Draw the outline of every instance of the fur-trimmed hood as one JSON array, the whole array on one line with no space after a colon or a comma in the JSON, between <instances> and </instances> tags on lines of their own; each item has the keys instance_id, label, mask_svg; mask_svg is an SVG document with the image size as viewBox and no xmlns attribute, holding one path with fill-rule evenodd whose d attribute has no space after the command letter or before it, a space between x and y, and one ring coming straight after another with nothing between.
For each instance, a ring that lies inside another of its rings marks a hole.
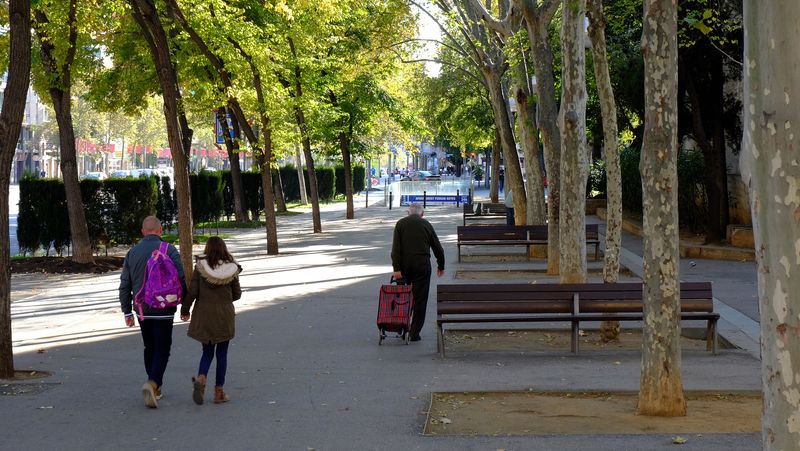
<instances>
[{"instance_id":1,"label":"fur-trimmed hood","mask_svg":"<svg viewBox=\"0 0 800 451\"><path fill-rule=\"evenodd\" d=\"M204 279L209 283L215 285L224 285L230 283L242 270L240 265L234 261L235 262L222 262L213 269L210 267L204 256L197 257L196 268Z\"/></svg>"}]
</instances>

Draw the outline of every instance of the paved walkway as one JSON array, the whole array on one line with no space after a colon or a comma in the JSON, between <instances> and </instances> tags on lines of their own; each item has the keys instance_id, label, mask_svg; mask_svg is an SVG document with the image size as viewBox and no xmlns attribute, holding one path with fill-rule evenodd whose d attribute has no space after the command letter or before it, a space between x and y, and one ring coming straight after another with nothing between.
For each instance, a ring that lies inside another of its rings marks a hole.
<instances>
[{"instance_id":1,"label":"paved walkway","mask_svg":"<svg viewBox=\"0 0 800 451\"><path fill-rule=\"evenodd\" d=\"M27 293L12 304L16 367L50 371L54 374L37 385L23 385L33 393L1 397L0 422L3 426L3 449L141 449L398 450L673 449L669 435L494 437L427 437L421 435L431 391L508 390L637 390L639 380L640 352L595 350L572 356L568 349L526 354L492 351L449 355L445 361L437 358L434 328L429 319L421 342L407 346L391 343L378 347L375 320L378 286L386 281L391 270L388 251L393 225L405 212L374 206L364 210L362 197L355 222L344 219L341 205L328 206L323 214L323 234L311 234L310 215L281 217L279 229L281 256L265 256L263 231L242 231L227 241L244 268L241 279L245 295L237 304L237 338L232 342L227 386L233 401L225 406L192 404L189 378L195 373L200 354L199 344L185 336L185 324L176 325L171 360L165 378L165 398L156 412L143 407L139 390L144 377L139 331L122 327L115 294L119 272L97 277L13 276L12 291ZM683 378L686 389L711 390L760 390L759 361L744 350L724 350L718 357L699 351L683 352ZM434 282L452 283L455 269L455 230L462 216L455 207L431 207L425 212L441 236L448 257L447 274ZM760 434L694 434L681 449L710 450L759 449ZM436 310L433 294L428 313L430 319ZM370 201L381 201L383 196L372 192Z\"/></svg>"}]
</instances>

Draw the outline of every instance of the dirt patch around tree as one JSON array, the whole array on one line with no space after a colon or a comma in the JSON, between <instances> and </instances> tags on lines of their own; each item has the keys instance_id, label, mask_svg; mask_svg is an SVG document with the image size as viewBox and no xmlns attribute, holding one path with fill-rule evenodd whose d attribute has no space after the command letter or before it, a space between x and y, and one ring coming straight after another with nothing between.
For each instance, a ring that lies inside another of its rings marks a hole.
<instances>
[{"instance_id":1,"label":"dirt patch around tree","mask_svg":"<svg viewBox=\"0 0 800 451\"><path fill-rule=\"evenodd\" d=\"M93 264L74 263L69 257L31 257L11 260L11 270L12 274L35 273L68 274L91 273L96 274L108 272L116 270L122 267L124 258L119 256L110 256L106 257L94 257L95 261Z\"/></svg>"},{"instance_id":2,"label":"dirt patch around tree","mask_svg":"<svg viewBox=\"0 0 800 451\"><path fill-rule=\"evenodd\" d=\"M635 416L637 394L628 392L460 392L456 393L433 393L424 431L425 435L543 435L548 434L567 435L590 434L694 434L721 433L754 433L760 431L761 395L755 392L722 393L706 392L686 392L688 416L671 418Z\"/></svg>"},{"instance_id":3,"label":"dirt patch around tree","mask_svg":"<svg viewBox=\"0 0 800 451\"><path fill-rule=\"evenodd\" d=\"M454 329L445 331L444 336L447 353L485 351L522 352L541 352L557 350L569 351L571 346L571 333L569 329L488 330L476 329ZM590 352L594 350L640 350L642 345L642 333L640 329L624 329L620 331L619 340L615 342L605 343L600 339L598 331L580 329L579 345L582 352ZM704 336L705 330L684 329L681 339L681 350L706 350L706 344ZM720 339L718 344L720 348L729 347L725 341Z\"/></svg>"}]
</instances>

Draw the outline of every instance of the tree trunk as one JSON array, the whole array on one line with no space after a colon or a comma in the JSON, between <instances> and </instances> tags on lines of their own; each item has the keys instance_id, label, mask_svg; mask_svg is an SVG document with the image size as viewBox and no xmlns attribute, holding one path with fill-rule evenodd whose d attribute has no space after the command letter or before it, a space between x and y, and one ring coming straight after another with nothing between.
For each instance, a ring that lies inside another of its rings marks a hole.
<instances>
[{"instance_id":1,"label":"tree trunk","mask_svg":"<svg viewBox=\"0 0 800 451\"><path fill-rule=\"evenodd\" d=\"M558 112L558 106L556 101L554 76L553 71L553 54L549 40L548 27L552 18L552 14L544 14L536 9L525 8L524 13L537 81L536 86L538 112L537 119L543 145L548 184L547 202L548 212L548 218L547 275L555 275L559 274L560 246L559 226L560 220L560 205L561 201L560 184L561 137L557 126Z\"/></svg>"},{"instance_id":2,"label":"tree trunk","mask_svg":"<svg viewBox=\"0 0 800 451\"><path fill-rule=\"evenodd\" d=\"M345 184L346 208L346 219L354 219L354 214L352 170L350 147L351 140L349 135L343 131L339 135L339 143L342 154L343 160ZM370 189L371 185L368 183L366 189Z\"/></svg>"},{"instance_id":3,"label":"tree trunk","mask_svg":"<svg viewBox=\"0 0 800 451\"><path fill-rule=\"evenodd\" d=\"M49 91L59 129L61 168L65 187L67 206L73 251L72 260L78 263L93 263L94 261L81 193L78 176L74 132L71 114L71 101L69 89L62 90L58 89L50 89Z\"/></svg>"},{"instance_id":4,"label":"tree trunk","mask_svg":"<svg viewBox=\"0 0 800 451\"><path fill-rule=\"evenodd\" d=\"M354 219L354 214L353 193L352 168L350 148L352 139L353 129L353 117L348 112L347 131L341 130L338 136L338 139L343 161L343 167L345 187L346 207L346 219ZM329 91L329 98L334 108L339 108L338 98L333 91ZM368 181L366 187L368 191L371 187L369 174L368 173Z\"/></svg>"},{"instance_id":5,"label":"tree trunk","mask_svg":"<svg viewBox=\"0 0 800 451\"><path fill-rule=\"evenodd\" d=\"M799 109L794 104L800 80L798 44L800 40L797 19L800 15L800 4L794 1L763 2L746 0L744 4L744 122L745 126L741 154L742 176L749 188L758 271L758 294L760 309L763 399L762 422L762 445L765 450L796 450L800 441L800 405L798 367L800 352L800 276L796 262L796 244L800 236L799 216L800 206L796 182L800 179L800 167L796 163L797 141L795 127L800 121Z\"/></svg>"},{"instance_id":6,"label":"tree trunk","mask_svg":"<svg viewBox=\"0 0 800 451\"><path fill-rule=\"evenodd\" d=\"M727 184L727 169L725 149L723 116L724 104L724 78L721 55L701 55L708 63L709 71L709 81L707 86L698 86L689 67L682 65L686 89L690 103L694 138L703 152L705 167L705 180L708 210L705 229L707 243L718 243L724 239L729 219ZM703 100L699 91L708 93ZM711 136L706 132L711 129Z\"/></svg>"},{"instance_id":7,"label":"tree trunk","mask_svg":"<svg viewBox=\"0 0 800 451\"><path fill-rule=\"evenodd\" d=\"M9 189L11 168L23 120L26 96L29 89L31 56L30 13L30 0L9 0L8 4L10 45L9 50L9 61L15 62L8 67L8 76L0 113L0 378L5 379L14 377L14 368L10 309L11 299L10 294L11 286L9 221Z\"/></svg>"},{"instance_id":8,"label":"tree trunk","mask_svg":"<svg viewBox=\"0 0 800 451\"><path fill-rule=\"evenodd\" d=\"M164 112L168 141L173 159L177 205L178 209L177 213L179 240L179 249L187 280L191 277L193 265L192 248L192 230L191 197L187 154L191 144L191 131L185 122L175 66L171 58L171 50L159 15L152 0L129 0L135 18L150 49L152 58L158 77L164 103Z\"/></svg>"},{"instance_id":9,"label":"tree trunk","mask_svg":"<svg viewBox=\"0 0 800 451\"><path fill-rule=\"evenodd\" d=\"M490 199L492 203L497 203L499 199L499 172L502 148L502 146L499 132L496 126L493 131L495 136L492 147L491 170Z\"/></svg>"},{"instance_id":10,"label":"tree trunk","mask_svg":"<svg viewBox=\"0 0 800 451\"><path fill-rule=\"evenodd\" d=\"M322 231L320 216L318 187L310 141L304 114L301 108L295 107L295 116L296 122L301 131L302 143L303 151L306 162L306 169L309 180L309 186L312 209L313 233L321 233Z\"/></svg>"},{"instance_id":11,"label":"tree trunk","mask_svg":"<svg viewBox=\"0 0 800 451\"><path fill-rule=\"evenodd\" d=\"M680 318L678 209L677 198L677 154L678 150L677 127L677 14L675 2L670 0L645 0L642 42L641 46L645 64L645 130L640 165L643 194L643 226L644 230L643 263L644 276L643 285L644 328L640 390L637 409L637 414L659 416L682 416L687 413L681 375Z\"/></svg>"},{"instance_id":12,"label":"tree trunk","mask_svg":"<svg viewBox=\"0 0 800 451\"><path fill-rule=\"evenodd\" d=\"M526 217L526 211L527 203L516 144L512 129L506 101L501 84L501 75L498 70L490 68L482 68L482 73L489 91L495 125L499 132L501 145L503 150L506 184L506 190L513 189L513 197L515 213L515 224L524 225Z\"/></svg>"},{"instance_id":13,"label":"tree trunk","mask_svg":"<svg viewBox=\"0 0 800 451\"><path fill-rule=\"evenodd\" d=\"M267 255L277 255L279 251L278 246L276 218L274 204L274 198L271 168L272 150L271 131L269 119L266 115L261 114L262 132L264 138L265 148L261 149L253 128L247 121L243 111L236 98L230 97L228 102L229 108L234 114L250 144L261 171L267 245ZM258 81L256 89L257 93L261 90L260 77L255 77Z\"/></svg>"},{"instance_id":14,"label":"tree trunk","mask_svg":"<svg viewBox=\"0 0 800 451\"><path fill-rule=\"evenodd\" d=\"M320 216L319 195L315 170L308 129L304 112L299 103L295 103L294 111L296 122L300 131L304 155L306 160L306 166L309 179L309 187L311 194L313 233L321 233L322 231ZM296 61L297 57L297 52L293 40L288 37L288 42L293 58L295 58L294 83L294 90L293 95L295 102L299 102L303 95L300 67Z\"/></svg>"},{"instance_id":15,"label":"tree trunk","mask_svg":"<svg viewBox=\"0 0 800 451\"><path fill-rule=\"evenodd\" d=\"M305 177L303 171L303 165L300 146L296 141L295 144L295 158L297 162L297 170L301 201L302 204L305 205L309 203L306 189L305 184Z\"/></svg>"},{"instance_id":16,"label":"tree trunk","mask_svg":"<svg viewBox=\"0 0 800 451\"><path fill-rule=\"evenodd\" d=\"M231 138L230 127L227 118L228 113L225 107L222 106L217 109L217 118L221 124L231 168L231 181L233 193L235 218L237 222L244 222L248 221L248 212L244 207L243 184L239 156L239 142ZM237 138L239 136L233 135Z\"/></svg>"},{"instance_id":17,"label":"tree trunk","mask_svg":"<svg viewBox=\"0 0 800 451\"><path fill-rule=\"evenodd\" d=\"M603 121L603 144L607 178L607 218L603 276L604 283L617 283L619 272L619 257L621 245L622 216L620 159L618 149L618 132L615 99L609 73L605 34L606 21L603 11L602 0L587 0L587 13L589 20L588 34L592 44L593 65ZM619 321L602 321L600 328L601 339L606 342L618 339Z\"/></svg>"},{"instance_id":18,"label":"tree trunk","mask_svg":"<svg viewBox=\"0 0 800 451\"><path fill-rule=\"evenodd\" d=\"M66 26L68 30L68 37L65 43L66 47L62 61L56 61L55 56L56 51L55 44L43 25L49 24L49 20L43 9L34 10L35 21L34 26L39 37L41 62L49 84L48 90L53 106L59 130L61 166L65 189L70 230L70 234L73 250L72 260L78 263L90 263L94 261L78 178L74 131L71 114L71 72L77 46L77 0L70 0Z\"/></svg>"},{"instance_id":19,"label":"tree trunk","mask_svg":"<svg viewBox=\"0 0 800 451\"><path fill-rule=\"evenodd\" d=\"M518 116L517 120L519 133L524 155L527 180L525 185L527 201L527 212L526 223L530 225L542 225L546 223L547 216L544 198L543 175L540 160L540 151L538 142L535 106L530 103L530 94L526 86L517 87L515 97L517 102Z\"/></svg>"},{"instance_id":20,"label":"tree trunk","mask_svg":"<svg viewBox=\"0 0 800 451\"><path fill-rule=\"evenodd\" d=\"M561 39L563 60L561 108L559 118L562 146L560 181L561 194L560 233L560 283L582 283L586 281L586 257L585 212L586 186L588 174L588 150L586 142L586 126L585 39L584 32L585 0L563 0Z\"/></svg>"},{"instance_id":21,"label":"tree trunk","mask_svg":"<svg viewBox=\"0 0 800 451\"><path fill-rule=\"evenodd\" d=\"M274 185L274 189L273 190L276 202L276 211L284 213L287 212L287 209L281 173L280 168L276 172L276 176L273 181Z\"/></svg>"}]
</instances>

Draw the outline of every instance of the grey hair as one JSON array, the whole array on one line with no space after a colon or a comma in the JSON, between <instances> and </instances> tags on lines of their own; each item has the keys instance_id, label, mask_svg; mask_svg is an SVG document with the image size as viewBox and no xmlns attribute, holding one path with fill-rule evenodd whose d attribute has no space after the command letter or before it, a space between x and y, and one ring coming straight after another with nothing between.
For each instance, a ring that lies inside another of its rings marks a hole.
<instances>
[{"instance_id":1,"label":"grey hair","mask_svg":"<svg viewBox=\"0 0 800 451\"><path fill-rule=\"evenodd\" d=\"M421 204L415 203L413 203L409 205L408 214L411 215L423 216L424 210L424 209Z\"/></svg>"}]
</instances>

